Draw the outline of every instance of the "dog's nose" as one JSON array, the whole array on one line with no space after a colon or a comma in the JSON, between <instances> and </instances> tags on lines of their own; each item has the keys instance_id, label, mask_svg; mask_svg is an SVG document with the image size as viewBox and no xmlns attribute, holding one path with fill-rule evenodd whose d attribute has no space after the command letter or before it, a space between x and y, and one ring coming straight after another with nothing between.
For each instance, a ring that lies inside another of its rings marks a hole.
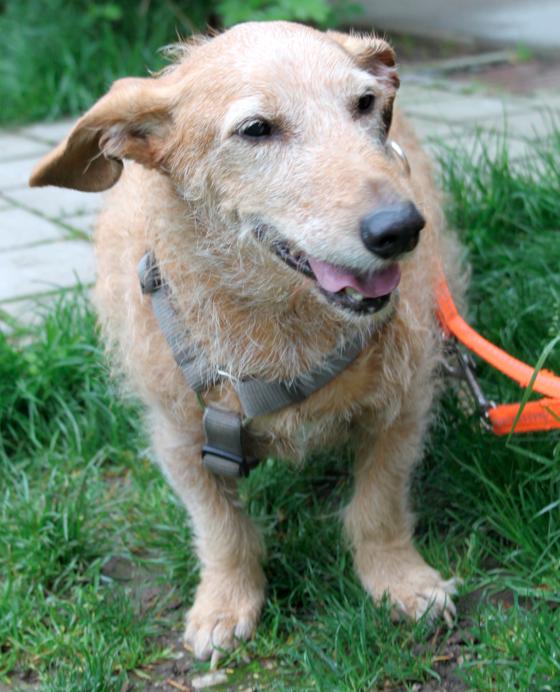
<instances>
[{"instance_id":1,"label":"dog's nose","mask_svg":"<svg viewBox=\"0 0 560 692\"><path fill-rule=\"evenodd\" d=\"M360 225L360 231L362 240L367 249L384 259L389 259L414 249L418 243L420 232L425 224L425 220L416 207L412 202L404 203L380 209L362 218Z\"/></svg>"}]
</instances>

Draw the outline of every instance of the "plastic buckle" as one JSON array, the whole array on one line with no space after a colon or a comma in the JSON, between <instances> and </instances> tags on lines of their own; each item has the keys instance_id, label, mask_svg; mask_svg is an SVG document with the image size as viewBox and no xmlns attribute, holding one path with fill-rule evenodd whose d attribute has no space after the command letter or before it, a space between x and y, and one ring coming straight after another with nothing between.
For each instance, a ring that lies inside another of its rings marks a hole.
<instances>
[{"instance_id":1,"label":"plastic buckle","mask_svg":"<svg viewBox=\"0 0 560 692\"><path fill-rule=\"evenodd\" d=\"M205 440L202 450L202 462L205 468L215 474L232 478L246 477L259 461L247 458L244 452L242 439L243 435L243 427L240 415L233 411L226 410L212 406L206 406L203 415L203 425L205 436Z\"/></svg>"},{"instance_id":2,"label":"plastic buckle","mask_svg":"<svg viewBox=\"0 0 560 692\"><path fill-rule=\"evenodd\" d=\"M234 478L247 477L252 469L259 463L254 461L219 448L208 445L204 445L202 449L202 462L205 468L217 475L225 476Z\"/></svg>"}]
</instances>

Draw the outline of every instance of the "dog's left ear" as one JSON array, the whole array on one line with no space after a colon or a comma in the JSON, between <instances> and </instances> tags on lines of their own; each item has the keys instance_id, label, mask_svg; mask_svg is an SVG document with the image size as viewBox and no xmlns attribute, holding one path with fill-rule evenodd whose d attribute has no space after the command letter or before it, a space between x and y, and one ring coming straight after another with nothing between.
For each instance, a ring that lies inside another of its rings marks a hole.
<instances>
[{"instance_id":1,"label":"dog's left ear","mask_svg":"<svg viewBox=\"0 0 560 692\"><path fill-rule=\"evenodd\" d=\"M350 54L359 67L371 73L384 82L394 90L398 89L400 82L397 70L395 52L388 42L373 35L347 34L334 31L328 31L327 36L334 40Z\"/></svg>"},{"instance_id":2,"label":"dog's left ear","mask_svg":"<svg viewBox=\"0 0 560 692\"><path fill-rule=\"evenodd\" d=\"M159 168L162 163L165 137L171 121L170 106L171 99L165 84L161 81L151 78L127 78L116 81L110 91L97 102L77 123L66 139L40 161L32 173L29 184L33 187L51 185L95 192L109 189L119 178L123 169L122 159L129 158L149 168Z\"/></svg>"}]
</instances>

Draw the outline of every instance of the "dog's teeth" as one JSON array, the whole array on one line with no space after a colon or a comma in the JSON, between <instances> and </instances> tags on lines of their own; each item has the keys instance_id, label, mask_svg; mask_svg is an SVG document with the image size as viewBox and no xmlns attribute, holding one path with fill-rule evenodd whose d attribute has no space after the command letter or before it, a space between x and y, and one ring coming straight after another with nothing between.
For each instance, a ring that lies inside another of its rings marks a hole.
<instances>
[{"instance_id":1,"label":"dog's teeth","mask_svg":"<svg viewBox=\"0 0 560 692\"><path fill-rule=\"evenodd\" d=\"M359 301L363 300L364 296L358 291L352 287L345 287L344 291L346 295L354 300Z\"/></svg>"}]
</instances>

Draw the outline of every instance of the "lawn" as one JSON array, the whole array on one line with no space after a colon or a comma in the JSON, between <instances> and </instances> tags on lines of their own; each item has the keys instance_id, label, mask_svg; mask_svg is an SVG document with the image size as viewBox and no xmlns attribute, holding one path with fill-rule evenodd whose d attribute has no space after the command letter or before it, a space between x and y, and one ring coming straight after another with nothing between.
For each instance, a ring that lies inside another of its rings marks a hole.
<instances>
[{"instance_id":1,"label":"lawn","mask_svg":"<svg viewBox=\"0 0 560 692\"><path fill-rule=\"evenodd\" d=\"M560 435L551 433L508 438L494 438L460 408L452 392L444 394L426 456L412 488L418 514L417 543L427 559L447 576L458 574L464 580L458 600L459 618L455 631L422 623L391 624L387 606L375 608L356 581L337 515L350 490L349 459L327 454L311 460L301 473L271 459L240 485L247 508L267 535L269 592L257 637L221 663L229 685L247 689L301 690L440 689L444 681L459 689L558 689L560 682ZM194 663L178 644L184 615L198 578L184 511L151 461L138 407L121 399L109 375L86 294L77 290L43 313L38 325L0 338L0 575L0 681L37 684L42 690L139 690L165 678L186 690L184 681L206 673L209 664ZM443 152L442 181L448 193L448 219L459 230L472 266L469 319L482 332L522 359L534 362L560 332L560 135L530 165L511 167L505 151L495 160L470 161L459 153ZM481 365L480 378L491 397L499 401L518 400L519 390ZM560 348L555 347L545 366L560 373Z\"/></svg>"},{"instance_id":2,"label":"lawn","mask_svg":"<svg viewBox=\"0 0 560 692\"><path fill-rule=\"evenodd\" d=\"M108 90L114 80L125 75L145 75L147 71L156 71L165 65L166 61L159 48L182 37L206 31L208 27L219 29L247 20L289 19L311 23L320 27L336 26L359 14L360 6L350 0L253 0L243 3L235 0L71 0L4 0L0 2L0 34L3 40L0 55L0 92L2 96L0 124L18 125L33 120L58 118L64 115L79 115Z\"/></svg>"}]
</instances>

